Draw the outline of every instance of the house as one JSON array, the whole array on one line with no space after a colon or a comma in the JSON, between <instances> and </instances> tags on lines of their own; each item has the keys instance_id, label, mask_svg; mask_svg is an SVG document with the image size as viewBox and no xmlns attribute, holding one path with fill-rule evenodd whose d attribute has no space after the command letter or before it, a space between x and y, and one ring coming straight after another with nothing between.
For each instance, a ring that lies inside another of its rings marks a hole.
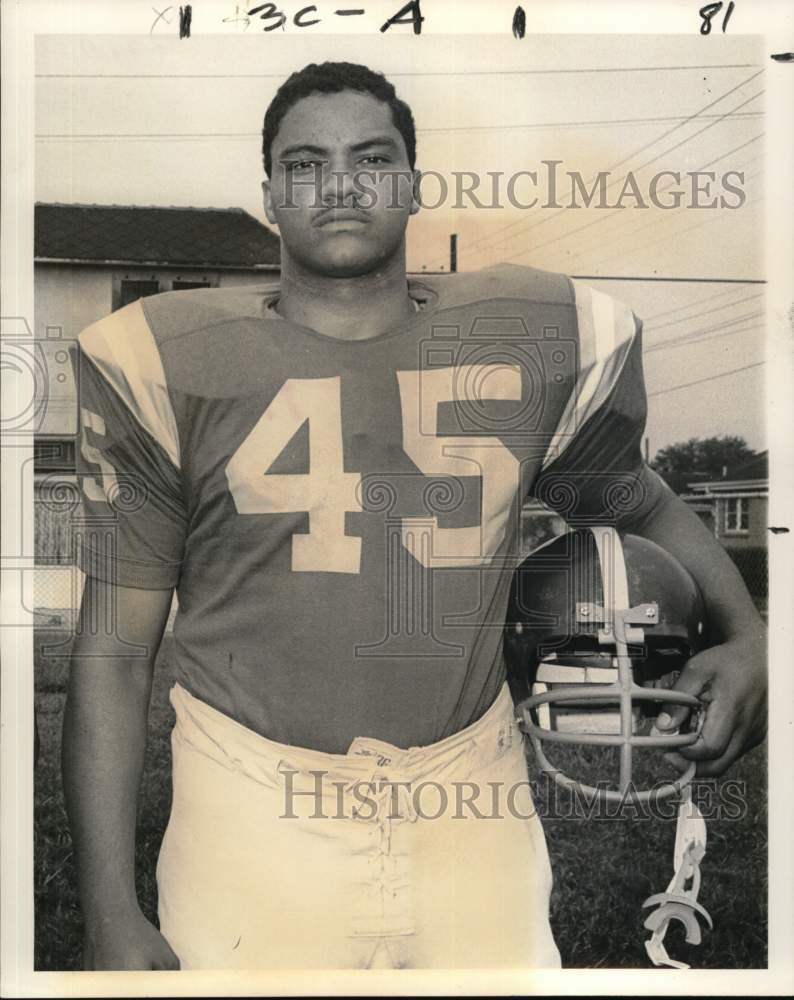
<instances>
[{"instance_id":1,"label":"house","mask_svg":"<svg viewBox=\"0 0 794 1000\"><path fill-rule=\"evenodd\" d=\"M35 297L35 334L47 371L47 399L37 431L35 468L42 472L74 470L74 439L77 417L76 393L69 351L81 330L102 317L143 296L171 290L261 283L279 272L280 238L243 209L36 203L35 210L34 275Z\"/></svg>"},{"instance_id":2,"label":"house","mask_svg":"<svg viewBox=\"0 0 794 1000\"><path fill-rule=\"evenodd\" d=\"M77 428L77 394L71 355L78 334L90 324L140 297L172 290L262 283L280 271L280 241L277 235L241 208L191 208L37 203L35 207L34 248L35 340L40 387L37 393L37 420L34 453L35 582L34 597L38 625L55 627L73 622L83 579L74 565L72 520L79 515L75 469L75 447Z\"/></svg>"},{"instance_id":3,"label":"house","mask_svg":"<svg viewBox=\"0 0 794 1000\"><path fill-rule=\"evenodd\" d=\"M740 466L725 469L722 479L688 483L688 492L682 494L682 499L697 513L719 541L727 548L735 549L764 547L766 543L769 482L768 477L768 452L763 452Z\"/></svg>"}]
</instances>

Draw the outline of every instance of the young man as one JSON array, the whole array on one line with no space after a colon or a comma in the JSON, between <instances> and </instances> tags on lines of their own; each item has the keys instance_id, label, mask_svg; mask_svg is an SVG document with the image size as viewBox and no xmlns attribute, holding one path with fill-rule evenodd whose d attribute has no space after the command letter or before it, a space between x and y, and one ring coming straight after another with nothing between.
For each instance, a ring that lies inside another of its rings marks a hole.
<instances>
[{"instance_id":1,"label":"young man","mask_svg":"<svg viewBox=\"0 0 794 1000\"><path fill-rule=\"evenodd\" d=\"M405 276L405 230L417 209L414 126L410 111L383 77L359 65L310 65L285 81L264 120L265 210L282 238L281 279L271 287L168 293L131 304L81 334L84 488L91 532L82 551L87 580L73 662L64 737L64 773L85 917L86 968L533 967L560 963L548 924L550 873L543 833L527 792L523 747L506 690L501 636L524 496L533 492L570 518L599 519L653 539L681 559L706 594L715 647L691 659L676 686L709 702L701 739L676 757L680 766L697 759L701 775L717 775L764 734L763 627L730 560L693 515L642 462L640 446L646 414L638 323L626 307L565 277L512 266L418 281ZM133 882L135 817L153 664L176 586L174 800L158 866L160 931L143 919ZM114 621L113 630L89 628L97 620Z\"/></svg>"}]
</instances>

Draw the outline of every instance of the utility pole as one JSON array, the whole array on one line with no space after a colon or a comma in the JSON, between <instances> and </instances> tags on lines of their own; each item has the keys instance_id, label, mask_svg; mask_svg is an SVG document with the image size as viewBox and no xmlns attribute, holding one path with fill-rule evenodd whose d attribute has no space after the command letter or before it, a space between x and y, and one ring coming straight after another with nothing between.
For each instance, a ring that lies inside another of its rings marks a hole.
<instances>
[{"instance_id":1,"label":"utility pole","mask_svg":"<svg viewBox=\"0 0 794 1000\"><path fill-rule=\"evenodd\" d=\"M450 273L454 273L457 272L457 234L450 234Z\"/></svg>"}]
</instances>

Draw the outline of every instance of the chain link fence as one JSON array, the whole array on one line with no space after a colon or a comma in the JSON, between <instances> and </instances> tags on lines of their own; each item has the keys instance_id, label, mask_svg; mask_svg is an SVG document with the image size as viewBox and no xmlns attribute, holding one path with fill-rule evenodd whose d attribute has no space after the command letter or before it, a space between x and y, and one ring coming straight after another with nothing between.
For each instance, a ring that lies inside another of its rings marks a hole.
<instances>
[{"instance_id":1,"label":"chain link fence","mask_svg":"<svg viewBox=\"0 0 794 1000\"><path fill-rule=\"evenodd\" d=\"M34 541L35 563L34 586L34 620L37 628L57 628L73 630L82 597L84 575L77 564L75 527L82 523L83 509L75 476L50 474L36 478L34 489ZM167 625L168 631L172 628L176 610L176 597L173 604Z\"/></svg>"},{"instance_id":2,"label":"chain link fence","mask_svg":"<svg viewBox=\"0 0 794 1000\"><path fill-rule=\"evenodd\" d=\"M34 498L34 542L35 562L34 593L35 620L37 627L73 628L82 589L82 575L75 563L72 527L75 514L80 512L80 500L75 476L36 476Z\"/></svg>"},{"instance_id":3,"label":"chain link fence","mask_svg":"<svg viewBox=\"0 0 794 1000\"><path fill-rule=\"evenodd\" d=\"M726 547L727 552L737 567L747 588L760 611L766 613L768 605L768 556L767 547Z\"/></svg>"},{"instance_id":4,"label":"chain link fence","mask_svg":"<svg viewBox=\"0 0 794 1000\"><path fill-rule=\"evenodd\" d=\"M73 533L73 525L80 522L82 510L75 476L54 477L50 475L36 480L34 506L35 528L35 572L34 595L36 625L65 628L73 628L83 588L83 575L76 564ZM764 547L741 548L728 546L727 551L739 570L750 593L761 610L766 611L768 595L768 574L767 551ZM524 557L540 545L565 529L563 519L544 510L532 507L522 513L522 553ZM175 610L173 606L168 626L172 627Z\"/></svg>"}]
</instances>

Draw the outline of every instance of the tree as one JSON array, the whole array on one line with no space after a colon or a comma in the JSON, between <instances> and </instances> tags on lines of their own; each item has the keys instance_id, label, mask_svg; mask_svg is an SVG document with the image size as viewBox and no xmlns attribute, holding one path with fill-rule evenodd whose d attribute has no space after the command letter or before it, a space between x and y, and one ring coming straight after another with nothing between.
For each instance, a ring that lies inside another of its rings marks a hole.
<instances>
[{"instance_id":1,"label":"tree","mask_svg":"<svg viewBox=\"0 0 794 1000\"><path fill-rule=\"evenodd\" d=\"M675 491L681 492L686 489L687 482L723 478L723 474L729 476L732 470L758 457L758 453L751 449L742 437L729 435L704 439L692 438L685 442L679 442L659 450L650 464Z\"/></svg>"}]
</instances>

